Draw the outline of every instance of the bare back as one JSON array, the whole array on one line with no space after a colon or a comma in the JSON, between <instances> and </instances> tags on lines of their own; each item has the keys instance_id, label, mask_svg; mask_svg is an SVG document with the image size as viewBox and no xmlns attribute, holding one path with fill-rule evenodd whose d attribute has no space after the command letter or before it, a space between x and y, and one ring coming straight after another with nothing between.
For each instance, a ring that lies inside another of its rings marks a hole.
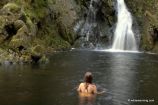
<instances>
[{"instance_id":1,"label":"bare back","mask_svg":"<svg viewBox=\"0 0 158 105\"><path fill-rule=\"evenodd\" d=\"M78 91L81 93L96 94L97 93L97 89L95 85L93 84L81 83L78 88Z\"/></svg>"}]
</instances>

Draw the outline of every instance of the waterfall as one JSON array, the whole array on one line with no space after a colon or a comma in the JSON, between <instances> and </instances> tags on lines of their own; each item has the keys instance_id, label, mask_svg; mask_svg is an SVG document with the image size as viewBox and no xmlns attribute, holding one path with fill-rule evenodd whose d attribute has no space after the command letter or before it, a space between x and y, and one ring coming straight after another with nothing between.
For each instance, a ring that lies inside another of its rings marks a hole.
<instances>
[{"instance_id":1,"label":"waterfall","mask_svg":"<svg viewBox=\"0 0 158 105\"><path fill-rule=\"evenodd\" d=\"M86 13L85 14L84 19L78 22L76 26L74 27L74 31L78 33L78 34L82 39L82 46L90 47L93 46L93 47L97 45L100 34L99 27L98 29L97 17L97 13L98 13L101 1L99 0L91 0L89 4L89 6Z\"/></svg>"},{"instance_id":2,"label":"waterfall","mask_svg":"<svg viewBox=\"0 0 158 105\"><path fill-rule=\"evenodd\" d=\"M135 37L134 33L132 29L132 26L133 22L131 14L128 10L125 4L124 0L117 0L117 13L118 11L117 18L117 23L114 35L114 39L112 47L112 50L124 50L137 51L137 46Z\"/></svg>"},{"instance_id":3,"label":"waterfall","mask_svg":"<svg viewBox=\"0 0 158 105\"><path fill-rule=\"evenodd\" d=\"M96 26L97 28L96 16L98 9L95 5L97 2L97 0L91 0L90 3L87 15L86 20L82 29L81 30L81 35L85 36L84 35L86 36L86 41L90 41L89 40L90 35L94 35L94 31L93 30Z\"/></svg>"},{"instance_id":4,"label":"waterfall","mask_svg":"<svg viewBox=\"0 0 158 105\"><path fill-rule=\"evenodd\" d=\"M92 30L94 26L95 28L97 24L96 21L96 13L97 9L95 7L94 9L93 2L95 0L91 0L88 12L86 19L86 21L81 31L81 35L86 35L86 41L89 41L89 38L90 34L93 34L93 30Z\"/></svg>"}]
</instances>

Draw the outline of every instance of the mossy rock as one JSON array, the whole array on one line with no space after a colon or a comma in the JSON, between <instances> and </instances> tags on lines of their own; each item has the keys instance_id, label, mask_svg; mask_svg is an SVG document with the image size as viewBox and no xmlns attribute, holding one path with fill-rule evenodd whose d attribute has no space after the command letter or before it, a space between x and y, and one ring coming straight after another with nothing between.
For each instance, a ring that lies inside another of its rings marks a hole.
<instances>
[{"instance_id":1,"label":"mossy rock","mask_svg":"<svg viewBox=\"0 0 158 105\"><path fill-rule=\"evenodd\" d=\"M56 49L63 49L70 48L71 45L69 45L71 44L59 37L54 37L56 38L52 38L51 42L51 46Z\"/></svg>"},{"instance_id":2,"label":"mossy rock","mask_svg":"<svg viewBox=\"0 0 158 105\"><path fill-rule=\"evenodd\" d=\"M38 55L41 56L39 55L44 54L45 50L44 46L38 45L37 45L31 48L31 54L34 55Z\"/></svg>"},{"instance_id":3,"label":"mossy rock","mask_svg":"<svg viewBox=\"0 0 158 105\"><path fill-rule=\"evenodd\" d=\"M9 44L10 47L14 48L18 48L20 46L24 46L26 49L29 45L30 46L31 37L29 36L29 32L27 27L25 24L24 26L20 28L17 32L17 34L13 36Z\"/></svg>"},{"instance_id":4,"label":"mossy rock","mask_svg":"<svg viewBox=\"0 0 158 105\"><path fill-rule=\"evenodd\" d=\"M24 26L26 24L21 20L17 20L14 22L14 26L16 30L18 30Z\"/></svg>"},{"instance_id":5,"label":"mossy rock","mask_svg":"<svg viewBox=\"0 0 158 105\"><path fill-rule=\"evenodd\" d=\"M9 3L5 5L4 5L2 9L15 13L15 12L19 12L21 10L20 6L16 5L18 4L13 3Z\"/></svg>"},{"instance_id":6,"label":"mossy rock","mask_svg":"<svg viewBox=\"0 0 158 105\"><path fill-rule=\"evenodd\" d=\"M70 42L68 43L73 44L75 39L75 33L71 30L72 29L67 27L61 22L59 23L58 24L58 30L61 36L64 40Z\"/></svg>"},{"instance_id":7,"label":"mossy rock","mask_svg":"<svg viewBox=\"0 0 158 105\"><path fill-rule=\"evenodd\" d=\"M21 39L14 38L10 41L9 45L10 47L15 49L19 47L20 46L21 46L25 45L25 42Z\"/></svg>"},{"instance_id":8,"label":"mossy rock","mask_svg":"<svg viewBox=\"0 0 158 105\"><path fill-rule=\"evenodd\" d=\"M2 43L6 36L4 36L4 32L3 34L4 31L4 27L6 23L5 20L6 19L2 16L0 16L0 43Z\"/></svg>"},{"instance_id":9,"label":"mossy rock","mask_svg":"<svg viewBox=\"0 0 158 105\"><path fill-rule=\"evenodd\" d=\"M6 21L5 22L5 17L4 16L0 16L0 31L2 31L2 30L5 25Z\"/></svg>"},{"instance_id":10,"label":"mossy rock","mask_svg":"<svg viewBox=\"0 0 158 105\"><path fill-rule=\"evenodd\" d=\"M10 0L1 0L0 3L0 7L1 9L4 5L5 4Z\"/></svg>"},{"instance_id":11,"label":"mossy rock","mask_svg":"<svg viewBox=\"0 0 158 105\"><path fill-rule=\"evenodd\" d=\"M30 35L35 36L37 32L37 28L35 24L36 23L33 23L31 19L29 18L31 17L26 16L26 24L30 32Z\"/></svg>"},{"instance_id":12,"label":"mossy rock","mask_svg":"<svg viewBox=\"0 0 158 105\"><path fill-rule=\"evenodd\" d=\"M44 54L39 61L39 63L45 63L49 62L49 60Z\"/></svg>"},{"instance_id":13,"label":"mossy rock","mask_svg":"<svg viewBox=\"0 0 158 105\"><path fill-rule=\"evenodd\" d=\"M20 57L20 61L24 63L30 63L31 61L31 56L29 55L23 55Z\"/></svg>"},{"instance_id":14,"label":"mossy rock","mask_svg":"<svg viewBox=\"0 0 158 105\"><path fill-rule=\"evenodd\" d=\"M36 63L40 62L44 62L48 60L47 59L45 56L46 48L45 50L44 46L40 45L37 45L31 48L30 49L31 58L32 62Z\"/></svg>"}]
</instances>

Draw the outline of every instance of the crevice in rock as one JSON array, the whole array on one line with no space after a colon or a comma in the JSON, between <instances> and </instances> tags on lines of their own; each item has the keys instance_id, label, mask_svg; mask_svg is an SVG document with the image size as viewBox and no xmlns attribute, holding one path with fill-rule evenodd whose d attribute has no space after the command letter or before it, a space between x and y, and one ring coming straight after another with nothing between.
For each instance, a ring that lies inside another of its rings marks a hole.
<instances>
[{"instance_id":1,"label":"crevice in rock","mask_svg":"<svg viewBox=\"0 0 158 105\"><path fill-rule=\"evenodd\" d=\"M37 24L37 28L40 29L42 29L42 23L39 21Z\"/></svg>"},{"instance_id":2,"label":"crevice in rock","mask_svg":"<svg viewBox=\"0 0 158 105\"><path fill-rule=\"evenodd\" d=\"M27 18L26 17L23 13L19 18L19 20L21 20L26 23Z\"/></svg>"},{"instance_id":3,"label":"crevice in rock","mask_svg":"<svg viewBox=\"0 0 158 105\"><path fill-rule=\"evenodd\" d=\"M4 28L7 34L7 38L6 36L5 40L9 40L12 36L16 35L17 31L13 23L11 24L5 25L5 27Z\"/></svg>"},{"instance_id":4,"label":"crevice in rock","mask_svg":"<svg viewBox=\"0 0 158 105\"><path fill-rule=\"evenodd\" d=\"M153 40L153 44L157 44L156 43L158 40L158 28L154 26L153 25L151 36Z\"/></svg>"},{"instance_id":5,"label":"crevice in rock","mask_svg":"<svg viewBox=\"0 0 158 105\"><path fill-rule=\"evenodd\" d=\"M21 46L17 47L19 51L26 50L26 48L24 46L20 45Z\"/></svg>"},{"instance_id":6,"label":"crevice in rock","mask_svg":"<svg viewBox=\"0 0 158 105\"><path fill-rule=\"evenodd\" d=\"M31 55L31 59L33 63L38 63L41 58L41 56L35 55Z\"/></svg>"}]
</instances>

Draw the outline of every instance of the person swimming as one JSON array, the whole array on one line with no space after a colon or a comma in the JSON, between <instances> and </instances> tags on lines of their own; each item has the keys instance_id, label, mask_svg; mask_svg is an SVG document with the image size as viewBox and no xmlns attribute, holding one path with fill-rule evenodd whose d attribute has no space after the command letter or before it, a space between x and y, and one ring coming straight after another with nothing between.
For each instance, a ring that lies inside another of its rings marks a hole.
<instances>
[{"instance_id":1,"label":"person swimming","mask_svg":"<svg viewBox=\"0 0 158 105\"><path fill-rule=\"evenodd\" d=\"M84 77L84 81L82 84L81 82L77 90L80 94L81 95L82 94L83 96L83 94L87 96L92 95L105 93L105 91L99 92L98 93L96 85L92 83L93 77L91 72L86 72Z\"/></svg>"},{"instance_id":2,"label":"person swimming","mask_svg":"<svg viewBox=\"0 0 158 105\"><path fill-rule=\"evenodd\" d=\"M91 95L98 94L101 94L97 92L97 88L95 84L92 83L93 77L91 72L86 72L84 78L84 83L80 83L80 84L77 90L79 93L83 95L84 94L85 95L89 95L87 96Z\"/></svg>"}]
</instances>

